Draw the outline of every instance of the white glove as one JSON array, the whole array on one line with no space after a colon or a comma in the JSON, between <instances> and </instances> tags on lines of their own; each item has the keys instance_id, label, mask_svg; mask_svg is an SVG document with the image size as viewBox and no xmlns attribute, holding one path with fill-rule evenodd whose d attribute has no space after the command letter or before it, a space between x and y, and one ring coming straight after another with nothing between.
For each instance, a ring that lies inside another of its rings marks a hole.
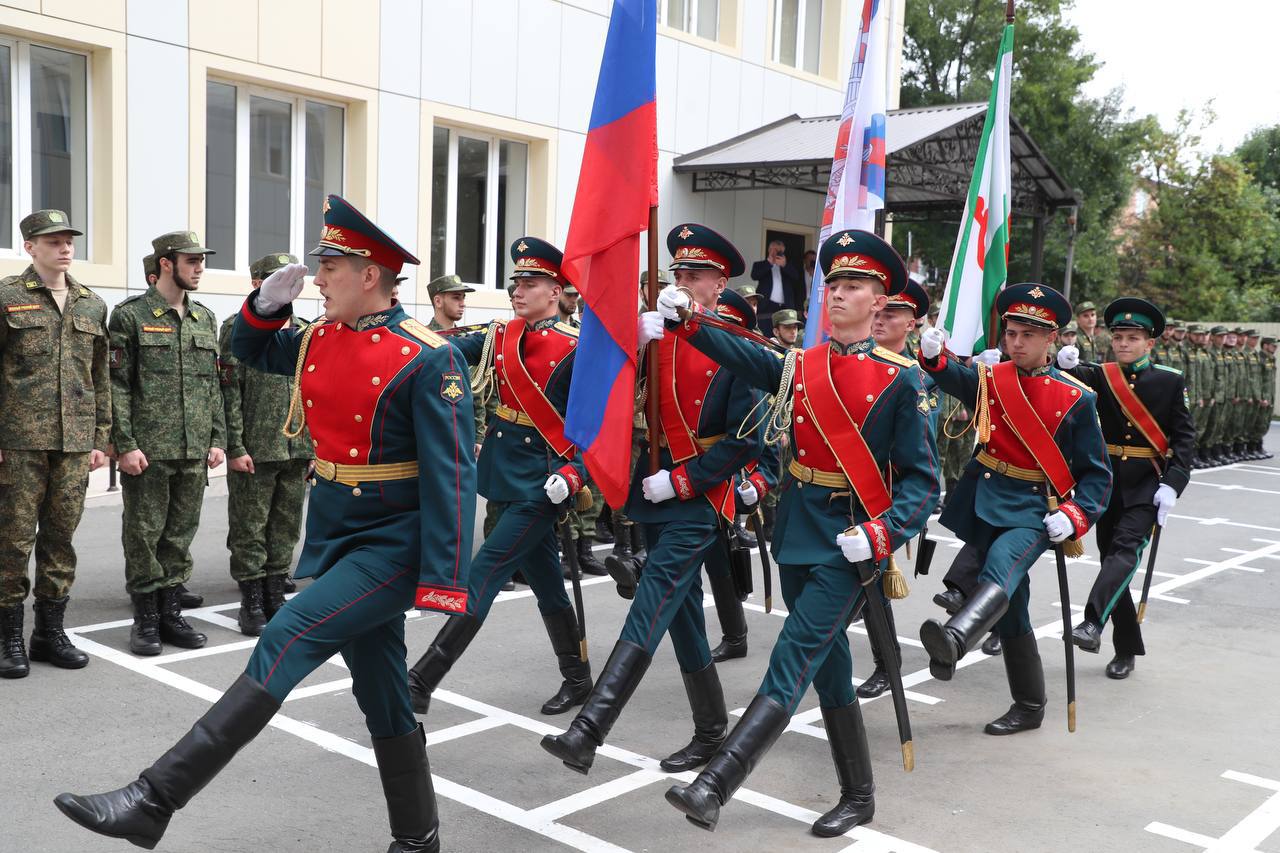
<instances>
[{"instance_id":1,"label":"white glove","mask_svg":"<svg viewBox=\"0 0 1280 853\"><path fill-rule=\"evenodd\" d=\"M1002 354L1000 350L996 348L992 348L983 351L975 356L975 360L989 366L994 366L1000 363Z\"/></svg>"},{"instance_id":2,"label":"white glove","mask_svg":"<svg viewBox=\"0 0 1280 853\"><path fill-rule=\"evenodd\" d=\"M1176 491L1170 486L1162 483L1157 489L1153 498L1153 503L1157 509L1157 523L1163 527L1170 512L1175 506L1177 501Z\"/></svg>"},{"instance_id":3,"label":"white glove","mask_svg":"<svg viewBox=\"0 0 1280 853\"><path fill-rule=\"evenodd\" d=\"M307 267L303 264L289 264L271 273L260 285L256 302L256 309L264 315L272 314L294 301L303 289Z\"/></svg>"},{"instance_id":4,"label":"white glove","mask_svg":"<svg viewBox=\"0 0 1280 853\"><path fill-rule=\"evenodd\" d=\"M872 559L872 550L870 540L862 533L861 528L854 527L852 533L842 533L837 535L836 542L840 548L846 560L852 563L857 563Z\"/></svg>"},{"instance_id":5,"label":"white glove","mask_svg":"<svg viewBox=\"0 0 1280 853\"><path fill-rule=\"evenodd\" d=\"M662 316L658 311L647 311L639 314L638 325L638 346L642 348L649 342L663 338L665 334L665 328Z\"/></svg>"},{"instance_id":6,"label":"white glove","mask_svg":"<svg viewBox=\"0 0 1280 853\"><path fill-rule=\"evenodd\" d=\"M1057 356L1057 361L1058 367L1067 370L1074 368L1079 364L1079 349L1073 345L1064 345L1059 350Z\"/></svg>"},{"instance_id":7,"label":"white glove","mask_svg":"<svg viewBox=\"0 0 1280 853\"><path fill-rule=\"evenodd\" d=\"M1055 511L1044 516L1043 522L1051 542L1056 544L1064 541L1074 533L1074 526L1070 518L1063 511Z\"/></svg>"},{"instance_id":8,"label":"white glove","mask_svg":"<svg viewBox=\"0 0 1280 853\"><path fill-rule=\"evenodd\" d=\"M749 507L754 506L759 500L759 492L753 483L748 480L744 480L737 488L738 493L744 504Z\"/></svg>"},{"instance_id":9,"label":"white glove","mask_svg":"<svg viewBox=\"0 0 1280 853\"><path fill-rule=\"evenodd\" d=\"M925 358L930 359L936 358L940 355L945 344L946 336L941 328L931 327L923 332L921 336L920 346L921 352Z\"/></svg>"},{"instance_id":10,"label":"white glove","mask_svg":"<svg viewBox=\"0 0 1280 853\"><path fill-rule=\"evenodd\" d=\"M679 289L674 285L667 285L660 291L657 301L657 310L660 315L667 320L676 321L680 320L679 310L689 310L690 302L687 292Z\"/></svg>"},{"instance_id":11,"label":"white glove","mask_svg":"<svg viewBox=\"0 0 1280 853\"><path fill-rule=\"evenodd\" d=\"M550 502L557 505L564 502L569 496L569 486L564 477L558 474L552 474L547 480L544 485L544 490Z\"/></svg>"},{"instance_id":12,"label":"white glove","mask_svg":"<svg viewBox=\"0 0 1280 853\"><path fill-rule=\"evenodd\" d=\"M659 503L676 497L675 489L669 472L664 469L642 480L642 490L644 498L652 503Z\"/></svg>"}]
</instances>

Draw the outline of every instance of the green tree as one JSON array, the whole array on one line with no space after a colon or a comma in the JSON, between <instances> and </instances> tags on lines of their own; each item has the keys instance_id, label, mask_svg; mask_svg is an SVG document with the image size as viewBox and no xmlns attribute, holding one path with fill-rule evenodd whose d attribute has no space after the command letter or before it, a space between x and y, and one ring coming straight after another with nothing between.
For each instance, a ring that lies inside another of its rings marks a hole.
<instances>
[{"instance_id":1,"label":"green tree","mask_svg":"<svg viewBox=\"0 0 1280 853\"><path fill-rule=\"evenodd\" d=\"M1236 150L1236 156L1247 166L1257 182L1264 187L1280 192L1280 125L1262 128L1258 128L1245 139Z\"/></svg>"},{"instance_id":2,"label":"green tree","mask_svg":"<svg viewBox=\"0 0 1280 853\"><path fill-rule=\"evenodd\" d=\"M1063 18L1072 0L1023 0L1017 8L1011 112L1066 181L1079 191L1084 201L1078 213L1072 294L1074 300L1110 297L1118 277L1116 219L1132 189L1135 164L1149 134L1156 128L1154 119L1129 116L1122 107L1119 91L1101 99L1087 98L1081 92L1099 67L1091 54L1081 51L1078 31ZM902 107L987 100L1006 5L996 0L912 0L905 8L904 68L901 95ZM905 230L913 232L913 247L939 266L948 267L958 226L958 214L949 221L915 223L894 230L895 243L905 246ZM1069 226L1066 215L1058 214L1047 223L1043 280L1059 287L1064 278ZM1032 270L1030 220L1015 218L1012 224L1010 280L1027 280Z\"/></svg>"}]
</instances>

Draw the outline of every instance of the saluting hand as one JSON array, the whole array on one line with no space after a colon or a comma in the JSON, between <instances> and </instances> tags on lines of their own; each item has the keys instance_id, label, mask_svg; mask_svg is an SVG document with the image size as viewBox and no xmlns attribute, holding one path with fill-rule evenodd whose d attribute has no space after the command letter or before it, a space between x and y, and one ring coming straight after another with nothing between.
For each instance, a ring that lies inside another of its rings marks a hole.
<instances>
[{"instance_id":1,"label":"saluting hand","mask_svg":"<svg viewBox=\"0 0 1280 853\"><path fill-rule=\"evenodd\" d=\"M690 302L688 293L678 288L674 285L667 285L660 291L657 301L657 311L665 319L678 322L680 318L680 310L689 310Z\"/></svg>"},{"instance_id":2,"label":"saluting hand","mask_svg":"<svg viewBox=\"0 0 1280 853\"><path fill-rule=\"evenodd\" d=\"M944 347L946 339L945 333L942 329L935 327L931 327L923 332L921 336L920 348L922 353L926 359L933 359L938 357L941 353Z\"/></svg>"},{"instance_id":3,"label":"saluting hand","mask_svg":"<svg viewBox=\"0 0 1280 853\"><path fill-rule=\"evenodd\" d=\"M273 314L296 299L304 287L307 268L304 264L288 264L269 275L259 288L256 306L262 314Z\"/></svg>"}]
</instances>

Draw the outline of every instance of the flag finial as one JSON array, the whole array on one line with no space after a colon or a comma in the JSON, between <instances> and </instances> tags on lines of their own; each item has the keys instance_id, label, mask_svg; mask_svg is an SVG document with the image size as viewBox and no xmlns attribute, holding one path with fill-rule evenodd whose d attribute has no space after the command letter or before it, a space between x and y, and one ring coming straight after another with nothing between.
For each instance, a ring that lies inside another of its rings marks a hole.
<instances>
[{"instance_id":1,"label":"flag finial","mask_svg":"<svg viewBox=\"0 0 1280 853\"><path fill-rule=\"evenodd\" d=\"M1007 0L1006 9L1006 21L1011 24L1014 23L1015 17L1015 0Z\"/></svg>"}]
</instances>

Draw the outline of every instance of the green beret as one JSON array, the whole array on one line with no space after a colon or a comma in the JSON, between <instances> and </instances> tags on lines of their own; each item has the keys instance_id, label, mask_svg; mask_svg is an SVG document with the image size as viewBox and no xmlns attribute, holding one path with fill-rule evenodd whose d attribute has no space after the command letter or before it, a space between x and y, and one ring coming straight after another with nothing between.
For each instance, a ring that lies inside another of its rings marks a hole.
<instances>
[{"instance_id":1,"label":"green beret","mask_svg":"<svg viewBox=\"0 0 1280 853\"><path fill-rule=\"evenodd\" d=\"M36 236L60 233L68 233L79 236L84 233L71 227L70 220L66 213L60 210L52 209L42 209L30 214L22 219L20 223L20 230L24 240L29 240Z\"/></svg>"}]
</instances>

